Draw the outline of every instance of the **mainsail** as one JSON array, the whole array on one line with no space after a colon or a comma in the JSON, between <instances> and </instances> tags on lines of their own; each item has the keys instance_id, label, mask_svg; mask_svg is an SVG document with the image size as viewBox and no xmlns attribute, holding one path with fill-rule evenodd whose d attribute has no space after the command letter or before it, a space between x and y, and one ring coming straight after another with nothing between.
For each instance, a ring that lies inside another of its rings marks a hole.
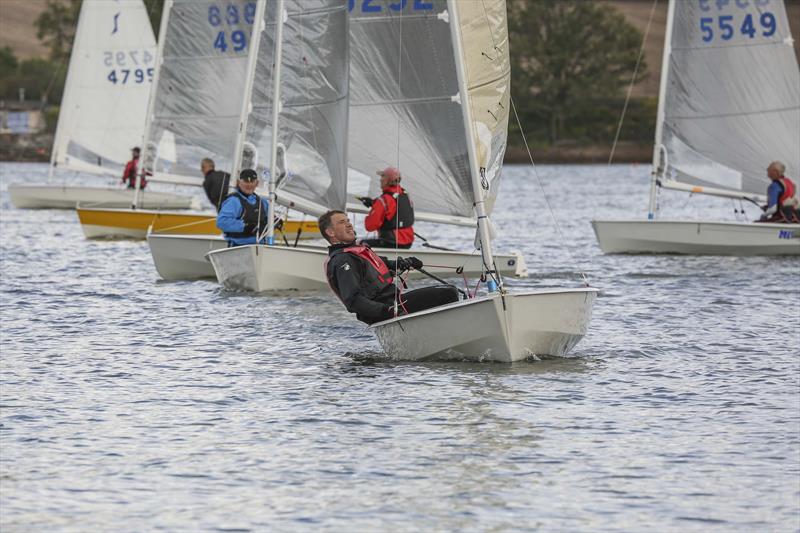
<instances>
[{"instance_id":1,"label":"mainsail","mask_svg":"<svg viewBox=\"0 0 800 533\"><path fill-rule=\"evenodd\" d=\"M276 141L280 147L276 176L279 200L286 196L305 200L305 210L321 213L329 209L344 209L346 197L347 162L346 158L348 107L348 28L347 3L342 0L284 0L283 7L279 101ZM245 152L255 150L256 160L242 165L258 169L260 175L268 176L271 166L274 94L273 90L277 27L277 8L281 3L269 2L265 14L265 28L260 39L257 62L253 79L250 106L246 119Z\"/></svg>"},{"instance_id":2,"label":"mainsail","mask_svg":"<svg viewBox=\"0 0 800 533\"><path fill-rule=\"evenodd\" d=\"M385 1L351 2L350 116L349 165L354 174L373 176L378 169L393 165L401 170L404 186L412 196L417 210L436 214L474 217L474 197L467 143L473 138L488 211L497 193L501 165L506 144L509 103L510 75L505 0L459 0L457 20L445 0ZM466 76L467 96L461 94L455 61L461 61ZM461 105L470 105L473 133L465 128ZM453 24L457 25L462 57L454 50Z\"/></svg>"},{"instance_id":3,"label":"mainsail","mask_svg":"<svg viewBox=\"0 0 800 533\"><path fill-rule=\"evenodd\" d=\"M220 170L231 170L247 64L247 56L257 3L251 0L167 0L160 39L161 53L147 134L147 159L154 162L155 179L167 177L167 181L202 182L199 167L202 158L211 157Z\"/></svg>"},{"instance_id":4,"label":"mainsail","mask_svg":"<svg viewBox=\"0 0 800 533\"><path fill-rule=\"evenodd\" d=\"M130 155L131 148L141 143L145 122L145 114L154 74L155 60L155 38L142 0L120 0L113 2L102 0L83 0L71 56L53 149L52 165L85 172L119 174Z\"/></svg>"},{"instance_id":5,"label":"mainsail","mask_svg":"<svg viewBox=\"0 0 800 533\"><path fill-rule=\"evenodd\" d=\"M766 168L773 159L781 161L787 166L787 176L798 177L800 170L800 73L785 8L781 0L723 1L674 1L670 7L672 32L667 38L667 45L659 128L655 144L663 144L666 160L657 158L654 164L667 174L663 184L705 187L727 192L764 195L767 185Z\"/></svg>"}]
</instances>

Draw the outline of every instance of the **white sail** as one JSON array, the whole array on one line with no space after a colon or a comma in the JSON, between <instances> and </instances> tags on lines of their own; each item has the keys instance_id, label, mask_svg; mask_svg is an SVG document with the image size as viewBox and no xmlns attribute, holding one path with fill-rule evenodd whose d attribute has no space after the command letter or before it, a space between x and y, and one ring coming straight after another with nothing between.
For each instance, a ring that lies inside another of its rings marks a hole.
<instances>
[{"instance_id":1,"label":"white sail","mask_svg":"<svg viewBox=\"0 0 800 533\"><path fill-rule=\"evenodd\" d=\"M321 213L329 209L344 209L346 200L346 157L348 89L348 29L347 4L342 0L285 0L282 27L281 60L276 144L280 146L276 175L277 197L292 199L301 211ZM269 1L265 14L265 27L260 40L244 141L244 146L255 150L255 161L242 165L258 169L261 176L269 175L273 145L273 82L277 28L277 4Z\"/></svg>"},{"instance_id":2,"label":"white sail","mask_svg":"<svg viewBox=\"0 0 800 533\"><path fill-rule=\"evenodd\" d=\"M189 183L202 181L199 168L201 160L206 157L214 159L217 169L231 170L246 71L247 56L257 3L251 0L227 0L223 3L212 0L169 0L165 5L166 21L161 39L162 53L152 105L153 110L146 136L148 151L157 151L154 163L155 180Z\"/></svg>"},{"instance_id":3,"label":"white sail","mask_svg":"<svg viewBox=\"0 0 800 533\"><path fill-rule=\"evenodd\" d=\"M155 40L150 22L142 0L84 0L73 45L53 148L52 165L84 172L119 174L130 156L131 148L141 144L148 98L151 90L155 64Z\"/></svg>"},{"instance_id":4,"label":"white sail","mask_svg":"<svg viewBox=\"0 0 800 533\"><path fill-rule=\"evenodd\" d=\"M783 0L723 1L681 1L674 1L671 42L668 37L668 60L664 69L661 135L655 142L665 147L666 161L656 161L656 166L665 167L664 185L686 188L701 187L717 190L719 195L728 192L764 194L769 181L765 169L772 160L780 160L787 166L787 176L798 177L800 170L800 73Z\"/></svg>"},{"instance_id":5,"label":"white sail","mask_svg":"<svg viewBox=\"0 0 800 533\"><path fill-rule=\"evenodd\" d=\"M500 168L506 144L510 71L509 66L505 0L460 0L458 21L449 12L446 0L400 2L386 0L371 2L351 2L351 74L349 164L354 174L374 176L376 170L394 165L401 170L404 186L412 194L417 211L447 215L474 216L472 183L465 128L461 105L471 106L478 165L483 169L487 210L491 210L499 181ZM451 38L451 24L459 24L464 60L468 96L461 99L456 64L457 58Z\"/></svg>"}]
</instances>

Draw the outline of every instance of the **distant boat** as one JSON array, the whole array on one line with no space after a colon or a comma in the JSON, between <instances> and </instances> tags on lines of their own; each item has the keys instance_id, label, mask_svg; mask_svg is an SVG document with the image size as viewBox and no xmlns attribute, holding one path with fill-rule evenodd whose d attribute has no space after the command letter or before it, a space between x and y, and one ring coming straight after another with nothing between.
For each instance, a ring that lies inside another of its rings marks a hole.
<instances>
[{"instance_id":1,"label":"distant boat","mask_svg":"<svg viewBox=\"0 0 800 533\"><path fill-rule=\"evenodd\" d=\"M131 205L135 191L122 187L93 187L53 182L54 168L119 178L133 147L141 143L145 120L145 112L154 74L156 43L143 1L110 2L103 0L85 0L82 4L67 75L51 157L49 183L39 185L9 184L11 203L20 208L75 208L77 204L122 207ZM148 208L186 209L194 205L192 197L148 190L141 193L141 206Z\"/></svg>"},{"instance_id":2,"label":"distant boat","mask_svg":"<svg viewBox=\"0 0 800 533\"><path fill-rule=\"evenodd\" d=\"M783 0L763 2L693 2L671 0L669 4L659 101L648 220L596 220L591 223L604 253L659 253L729 255L800 255L800 226L795 224L658 219L657 193L661 188L763 203L767 185L766 168L771 161L778 160L786 164L788 176L796 180L800 177L800 73Z\"/></svg>"}]
</instances>

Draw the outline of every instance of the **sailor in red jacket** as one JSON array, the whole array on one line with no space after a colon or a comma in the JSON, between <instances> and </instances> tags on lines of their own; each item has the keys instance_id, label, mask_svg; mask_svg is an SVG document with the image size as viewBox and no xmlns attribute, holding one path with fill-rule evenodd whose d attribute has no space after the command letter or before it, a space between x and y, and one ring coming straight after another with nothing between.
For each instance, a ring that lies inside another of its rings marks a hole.
<instances>
[{"instance_id":1,"label":"sailor in red jacket","mask_svg":"<svg viewBox=\"0 0 800 533\"><path fill-rule=\"evenodd\" d=\"M378 238L362 240L362 244L366 244L372 247L409 249L414 241L414 213L413 204L405 190L399 184L401 177L399 170L393 167L389 167L376 173L380 176L380 182L382 194L375 199L365 198L359 198L370 211L365 220L365 227L367 231L378 231Z\"/></svg>"},{"instance_id":2,"label":"sailor in red jacket","mask_svg":"<svg viewBox=\"0 0 800 533\"><path fill-rule=\"evenodd\" d=\"M401 285L395 282L395 274L410 269L422 269L423 263L415 257L403 258L399 256L395 262L379 256L367 245L357 244L355 231L345 212L333 210L326 213L319 218L319 230L330 244L329 254L324 267L327 279L331 288L350 312L355 313L357 319L368 324L390 319L396 316L458 301L458 292L455 287L446 285L425 287L410 291L401 291Z\"/></svg>"},{"instance_id":3,"label":"sailor in red jacket","mask_svg":"<svg viewBox=\"0 0 800 533\"><path fill-rule=\"evenodd\" d=\"M140 148L135 146L132 150L132 159L127 163L123 172L122 179L123 184L127 182L129 190L135 188L136 184L136 179L138 168L138 163L140 155ZM140 187L142 189L146 188L147 182L144 176L142 176Z\"/></svg>"}]
</instances>

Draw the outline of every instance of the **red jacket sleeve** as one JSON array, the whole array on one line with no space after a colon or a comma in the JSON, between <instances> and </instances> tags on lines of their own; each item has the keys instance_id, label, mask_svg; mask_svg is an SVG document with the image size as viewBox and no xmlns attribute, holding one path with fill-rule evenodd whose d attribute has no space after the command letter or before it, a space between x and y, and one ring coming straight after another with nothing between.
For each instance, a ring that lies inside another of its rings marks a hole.
<instances>
[{"instance_id":1,"label":"red jacket sleeve","mask_svg":"<svg viewBox=\"0 0 800 533\"><path fill-rule=\"evenodd\" d=\"M383 224L385 219L385 209L382 201L375 199L370 210L370 211L365 220L365 229L368 231L378 231Z\"/></svg>"}]
</instances>

